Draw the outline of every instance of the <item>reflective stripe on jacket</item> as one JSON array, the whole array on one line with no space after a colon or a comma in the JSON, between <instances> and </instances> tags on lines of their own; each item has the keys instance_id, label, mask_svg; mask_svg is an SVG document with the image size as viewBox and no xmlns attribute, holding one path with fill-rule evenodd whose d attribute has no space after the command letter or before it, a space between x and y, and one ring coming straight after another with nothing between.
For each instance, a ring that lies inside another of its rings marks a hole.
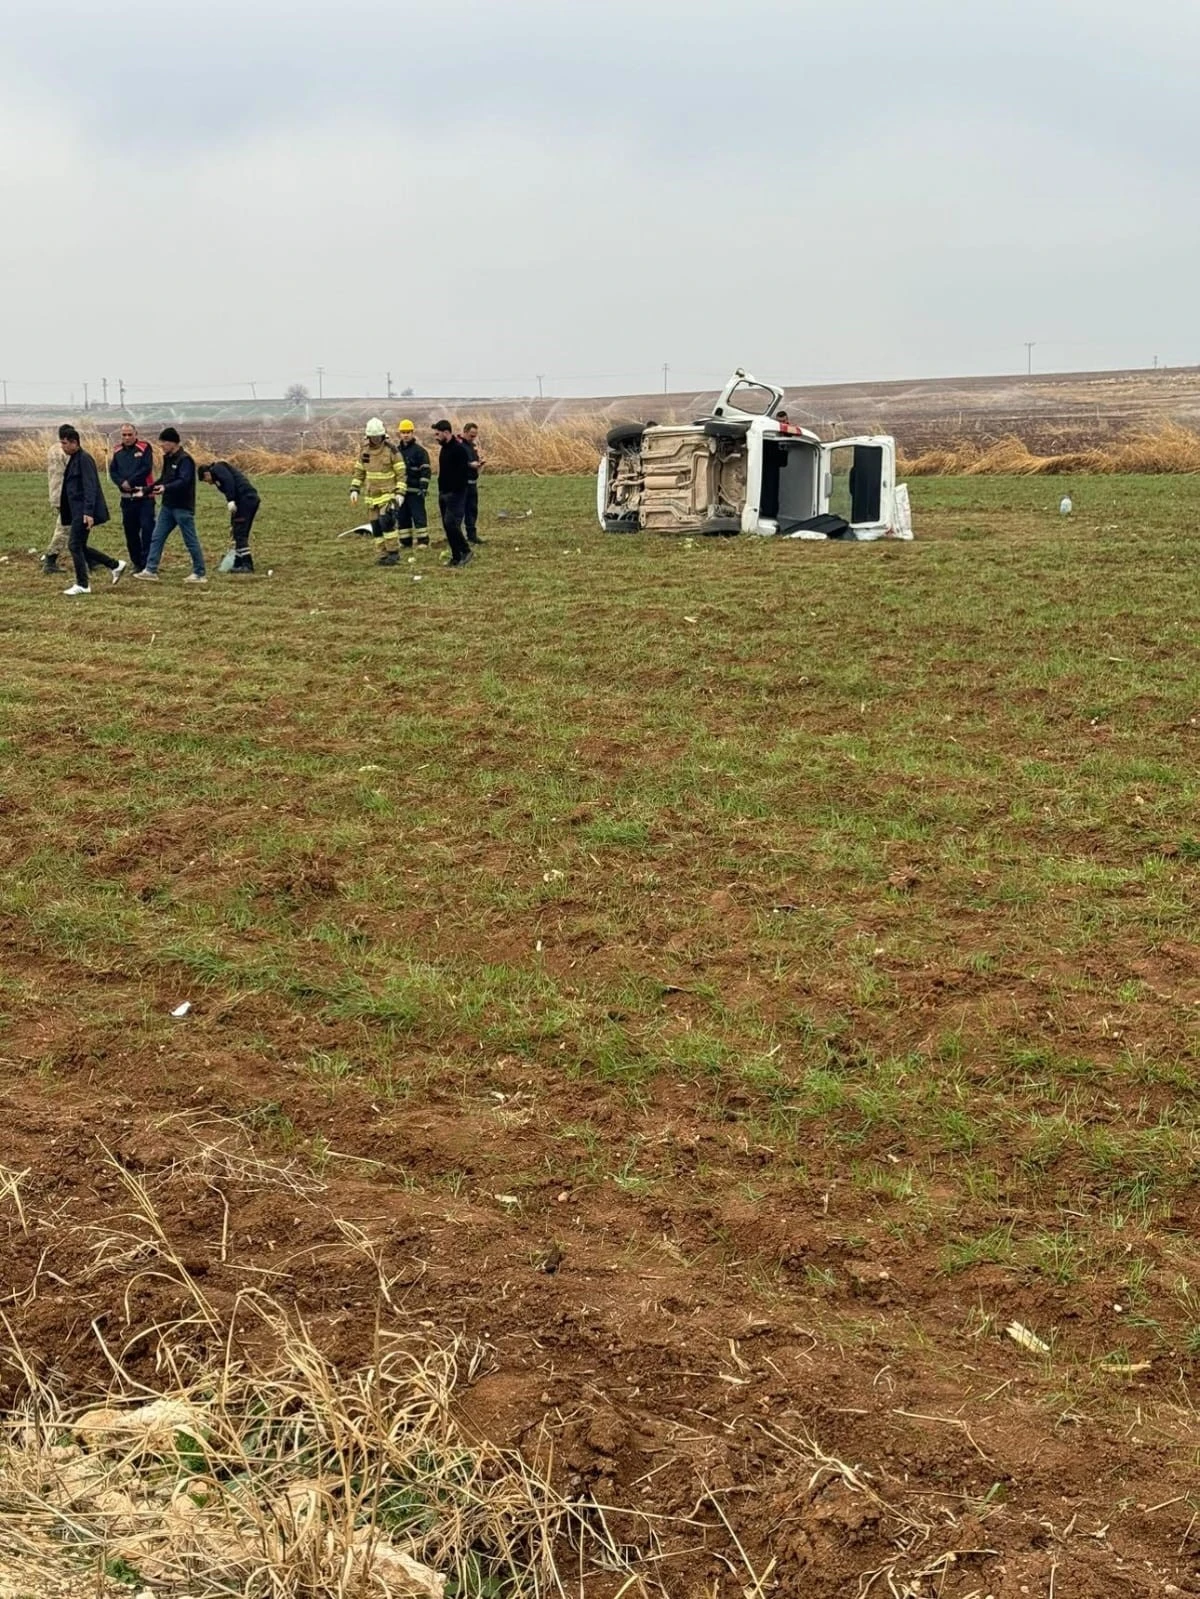
<instances>
[{"instance_id":1,"label":"reflective stripe on jacket","mask_svg":"<svg viewBox=\"0 0 1200 1599\"><path fill-rule=\"evenodd\" d=\"M364 441L359 463L352 478L351 489L363 493L368 505L377 506L385 504L396 496L403 496L406 490L406 472L404 460L397 447L386 439Z\"/></svg>"}]
</instances>

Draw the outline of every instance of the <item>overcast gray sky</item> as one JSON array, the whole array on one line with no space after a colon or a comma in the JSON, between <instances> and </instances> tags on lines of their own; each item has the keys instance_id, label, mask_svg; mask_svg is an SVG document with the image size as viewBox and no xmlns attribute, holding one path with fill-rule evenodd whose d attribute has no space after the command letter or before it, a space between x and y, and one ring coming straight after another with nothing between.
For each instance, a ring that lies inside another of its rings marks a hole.
<instances>
[{"instance_id":1,"label":"overcast gray sky","mask_svg":"<svg viewBox=\"0 0 1200 1599\"><path fill-rule=\"evenodd\" d=\"M789 382L1023 371L1027 339L1042 370L1200 361L1197 314L1200 4L1186 0L824 0L473 0L337 4L303 0L195 0L187 6L0 0L0 370L12 401L60 399L122 376L133 400L280 391L326 367L325 393L382 393L385 372L423 392L520 392L599 393L655 388L669 362L673 387L707 387L737 363Z\"/></svg>"}]
</instances>

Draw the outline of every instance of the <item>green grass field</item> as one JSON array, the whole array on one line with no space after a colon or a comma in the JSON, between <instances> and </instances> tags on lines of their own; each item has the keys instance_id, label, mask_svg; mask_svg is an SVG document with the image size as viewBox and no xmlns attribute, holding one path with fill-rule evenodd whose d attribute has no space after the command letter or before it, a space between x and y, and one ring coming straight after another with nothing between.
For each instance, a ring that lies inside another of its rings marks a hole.
<instances>
[{"instance_id":1,"label":"green grass field","mask_svg":"<svg viewBox=\"0 0 1200 1599\"><path fill-rule=\"evenodd\" d=\"M447 1221L421 1292L432 1319L497 1339L512 1370L532 1370L521 1331L566 1316L555 1367L588 1362L610 1397L627 1379L657 1423L686 1410L674 1371L713 1362L758 1317L778 1371L802 1324L863 1430L843 1445L859 1461L884 1437L874 1373L893 1371L892 1414L951 1411L982 1445L953 1492L1000 1518L1083 1500L1133 1557L1195 1565L1187 1468L1200 1441L1189 1396L1200 1348L1197 1074L1200 684L1196 647L1199 482L1193 478L925 479L912 485L917 542L869 546L606 537L596 530L589 482L503 478L485 484L482 552L468 572L449 573L435 550L380 572L365 541L332 537L354 519L336 479L265 479L254 578L185 591L180 547L156 587L129 583L69 602L26 552L44 547L52 520L37 478L0 481L0 1057L10 1086L0 1156L50 1207L100 1195L90 1157L58 1172L50 1142L163 1138L164 1117L189 1106L238 1120L262 1150L335 1182L347 1215ZM1046 1475L1018 1468L1029 1439L1055 1440L1064 1413L1094 1419L1108 1450ZM648 1332L646 1261L667 1273L683 1326L670 1357ZM257 1262L280 1241L240 1196L230 1236ZM905 1425L913 1479L936 1477L946 1431ZM743 1523L750 1559L787 1558L766 1514ZM633 1494L634 1468L592 1441L609 1495ZM283 1287L314 1315L328 1308L308 1262ZM200 517L211 565L224 547L224 516L211 493ZM1152 1413L1153 1457L1110 1440ZM1003 1335L1015 1319L1051 1346L1038 1360ZM1174 1502L1135 1530L1134 1504ZM734 1372L723 1400L757 1403ZM980 1542L1027 1549L995 1524ZM521 1416L545 1410L539 1376Z\"/></svg>"}]
</instances>

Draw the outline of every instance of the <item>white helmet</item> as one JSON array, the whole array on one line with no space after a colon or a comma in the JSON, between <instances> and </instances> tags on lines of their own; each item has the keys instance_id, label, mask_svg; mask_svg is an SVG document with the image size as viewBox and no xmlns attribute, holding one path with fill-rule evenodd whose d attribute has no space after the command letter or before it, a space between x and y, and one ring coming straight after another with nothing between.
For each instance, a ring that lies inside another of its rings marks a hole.
<instances>
[{"instance_id":1,"label":"white helmet","mask_svg":"<svg viewBox=\"0 0 1200 1599\"><path fill-rule=\"evenodd\" d=\"M365 435L370 438L381 438L385 436L386 432L385 426L382 420L377 417L373 417L366 423L364 431Z\"/></svg>"}]
</instances>

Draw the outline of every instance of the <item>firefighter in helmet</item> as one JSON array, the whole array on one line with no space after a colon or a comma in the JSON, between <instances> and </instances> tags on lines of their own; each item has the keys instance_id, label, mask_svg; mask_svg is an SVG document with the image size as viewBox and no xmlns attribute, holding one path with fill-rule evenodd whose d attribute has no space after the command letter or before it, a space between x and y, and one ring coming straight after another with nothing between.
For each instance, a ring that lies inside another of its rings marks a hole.
<instances>
[{"instance_id":1,"label":"firefighter in helmet","mask_svg":"<svg viewBox=\"0 0 1200 1599\"><path fill-rule=\"evenodd\" d=\"M352 479L350 493L351 505L357 504L361 495L365 499L371 534L382 541L378 564L388 566L399 564L400 544L397 528L397 504L403 502L406 491L406 472L404 458L398 447L389 441L383 421L376 417L367 422L359 461Z\"/></svg>"}]
</instances>

